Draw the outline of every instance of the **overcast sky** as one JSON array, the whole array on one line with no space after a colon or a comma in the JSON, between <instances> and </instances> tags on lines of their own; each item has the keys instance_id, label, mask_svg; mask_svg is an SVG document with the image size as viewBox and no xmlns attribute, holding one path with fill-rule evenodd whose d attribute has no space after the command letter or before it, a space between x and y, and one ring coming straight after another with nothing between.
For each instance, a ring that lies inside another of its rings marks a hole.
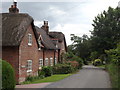
<instances>
[{"instance_id":1,"label":"overcast sky","mask_svg":"<svg viewBox=\"0 0 120 90\"><path fill-rule=\"evenodd\" d=\"M78 2L19 2L21 0L16 0L18 1L18 7L20 11L20 13L27 13L31 16L33 17L35 25L39 26L40 27L43 23L44 20L47 20L49 23L50 31L59 31L64 33L66 38L67 44L68 45L72 43L70 40L70 34L74 34L78 36L82 36L84 34L90 35L90 30L93 30L93 28L91 24L93 23L93 19L104 10L107 10L109 6L116 8L118 5L118 3L120 0L82 0ZM8 13L8 8L12 5L12 1L14 0L11 0L11 2L3 2L2 5L2 12L6 13L7 11Z\"/></svg>"}]
</instances>

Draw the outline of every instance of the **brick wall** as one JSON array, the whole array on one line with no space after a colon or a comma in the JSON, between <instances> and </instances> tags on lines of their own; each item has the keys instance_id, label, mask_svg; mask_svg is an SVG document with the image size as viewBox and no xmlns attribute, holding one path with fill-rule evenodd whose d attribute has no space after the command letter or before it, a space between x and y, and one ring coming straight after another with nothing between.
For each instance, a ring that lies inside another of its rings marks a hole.
<instances>
[{"instance_id":1,"label":"brick wall","mask_svg":"<svg viewBox=\"0 0 120 90\"><path fill-rule=\"evenodd\" d=\"M38 71L39 65L38 67L39 62L39 58L42 57L42 53L43 55L42 51L38 51L38 49L34 34L32 30L32 29L31 25L30 25L22 41L20 45L19 54L19 63L20 61L19 68L20 68L19 71L20 77L19 82L21 82L25 80L25 79L28 75L35 76L36 76ZM27 70L27 60L32 60L32 71L28 73ZM32 44L30 47L28 44L28 34L32 34Z\"/></svg>"},{"instance_id":2,"label":"brick wall","mask_svg":"<svg viewBox=\"0 0 120 90\"><path fill-rule=\"evenodd\" d=\"M58 63L58 52L57 50L54 54L54 50L44 50L44 67L45 65L45 58L48 58L48 66L50 66L50 58L53 58L53 66L54 64L54 58L56 58L56 62ZM55 55L55 56L54 57L54 55Z\"/></svg>"},{"instance_id":3,"label":"brick wall","mask_svg":"<svg viewBox=\"0 0 120 90\"><path fill-rule=\"evenodd\" d=\"M10 63L14 69L15 71L16 80L18 83L19 73L19 65L18 62L19 64L18 60L19 62L18 57L19 57L18 54L18 49L20 48L16 47L2 47L2 59Z\"/></svg>"}]
</instances>

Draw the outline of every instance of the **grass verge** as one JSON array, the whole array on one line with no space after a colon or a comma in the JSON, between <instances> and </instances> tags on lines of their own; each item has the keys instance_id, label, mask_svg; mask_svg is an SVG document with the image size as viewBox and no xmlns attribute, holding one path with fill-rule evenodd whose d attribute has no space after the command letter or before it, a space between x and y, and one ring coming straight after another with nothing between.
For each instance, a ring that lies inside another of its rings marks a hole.
<instances>
[{"instance_id":1,"label":"grass verge","mask_svg":"<svg viewBox=\"0 0 120 90\"><path fill-rule=\"evenodd\" d=\"M118 70L118 66L113 64L110 64L106 65L106 67L109 73L111 81L112 87L113 88L119 88L119 90L120 90L120 74Z\"/></svg>"},{"instance_id":2,"label":"grass verge","mask_svg":"<svg viewBox=\"0 0 120 90\"><path fill-rule=\"evenodd\" d=\"M30 81L26 81L21 84L31 84L40 83L51 82L55 82L63 79L73 74L55 74L57 75L53 75L49 77L43 78L45 79L41 79Z\"/></svg>"},{"instance_id":3,"label":"grass verge","mask_svg":"<svg viewBox=\"0 0 120 90\"><path fill-rule=\"evenodd\" d=\"M105 65L101 65L99 66L96 67L105 68Z\"/></svg>"}]
</instances>

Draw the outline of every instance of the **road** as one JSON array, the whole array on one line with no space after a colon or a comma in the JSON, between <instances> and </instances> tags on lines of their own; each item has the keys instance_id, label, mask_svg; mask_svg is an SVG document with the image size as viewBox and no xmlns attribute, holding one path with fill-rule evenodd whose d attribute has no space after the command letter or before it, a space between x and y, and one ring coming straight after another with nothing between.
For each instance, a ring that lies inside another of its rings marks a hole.
<instances>
[{"instance_id":1,"label":"road","mask_svg":"<svg viewBox=\"0 0 120 90\"><path fill-rule=\"evenodd\" d=\"M112 87L110 85L109 75L108 74L104 69L95 67L91 65L87 65L89 66L83 66L83 69L82 69L77 73L70 76L69 77L57 82L50 84L44 88L108 88Z\"/></svg>"}]
</instances>

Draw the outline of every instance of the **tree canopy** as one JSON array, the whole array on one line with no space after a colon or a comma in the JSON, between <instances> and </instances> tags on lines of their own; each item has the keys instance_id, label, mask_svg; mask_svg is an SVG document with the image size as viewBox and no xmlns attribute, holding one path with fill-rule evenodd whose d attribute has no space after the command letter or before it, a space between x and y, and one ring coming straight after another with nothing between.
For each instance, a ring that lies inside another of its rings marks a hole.
<instances>
[{"instance_id":1,"label":"tree canopy","mask_svg":"<svg viewBox=\"0 0 120 90\"><path fill-rule=\"evenodd\" d=\"M116 48L117 43L119 43L120 41L120 8L118 8L118 7L114 9L114 8L109 7L107 11L103 11L102 13L97 15L93 21L92 27L93 25L93 30L89 32L91 32L91 36L90 38L86 35L81 36L83 37L76 36L73 34L71 34L71 41L73 41L72 45L70 45L68 46L69 51L76 55L80 57L84 60L94 59L102 57L102 59L105 55L105 50L113 49Z\"/></svg>"}]
</instances>

